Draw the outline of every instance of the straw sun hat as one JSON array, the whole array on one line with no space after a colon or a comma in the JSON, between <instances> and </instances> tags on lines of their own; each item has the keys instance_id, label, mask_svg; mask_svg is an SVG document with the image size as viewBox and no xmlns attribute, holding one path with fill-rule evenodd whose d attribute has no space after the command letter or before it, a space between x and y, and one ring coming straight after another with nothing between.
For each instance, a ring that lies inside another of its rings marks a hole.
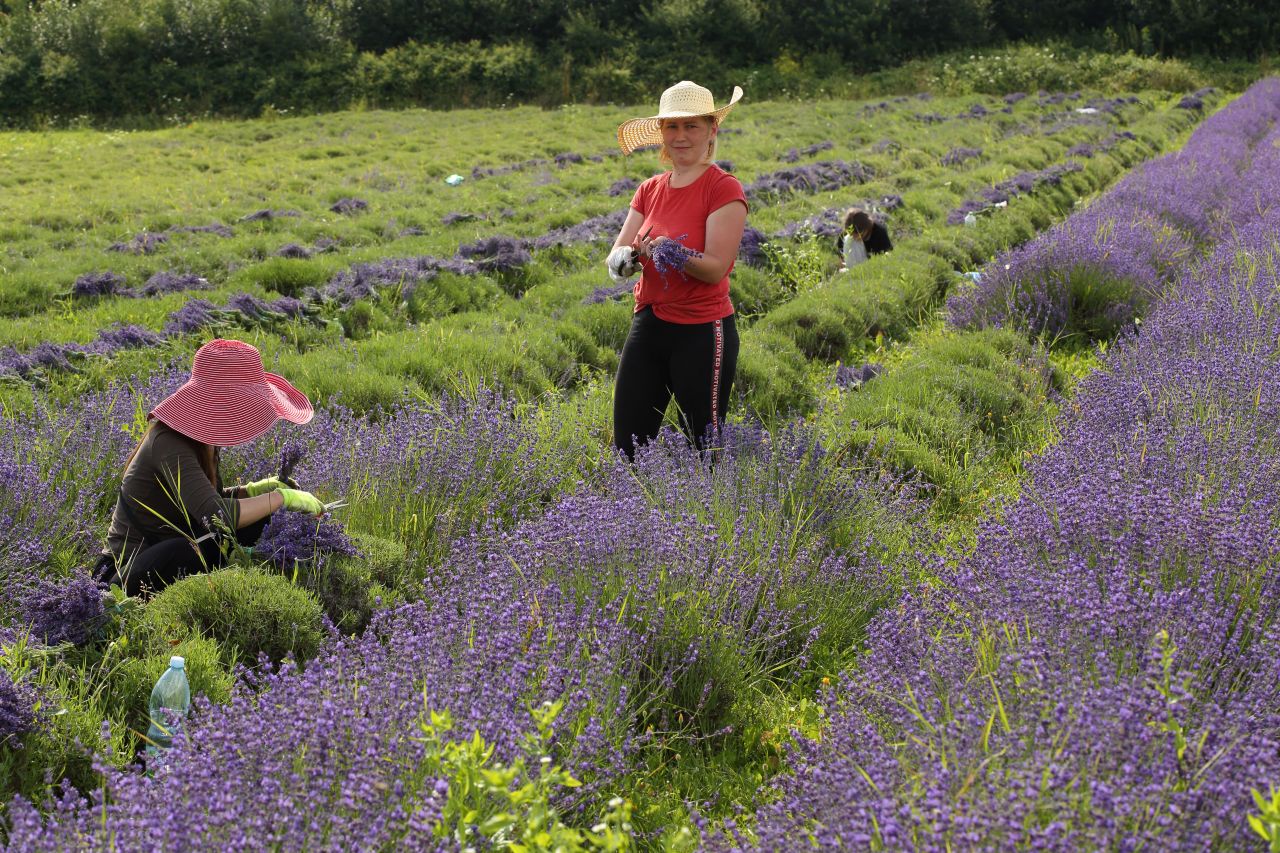
<instances>
[{"instance_id":1,"label":"straw sun hat","mask_svg":"<svg viewBox=\"0 0 1280 853\"><path fill-rule=\"evenodd\" d=\"M245 443L263 434L280 418L300 425L313 418L313 408L306 396L281 377L264 371L261 355L254 346L240 341L216 339L206 344L196 352L190 380L155 407L149 414L184 435L206 444L223 447Z\"/></svg>"},{"instance_id":2,"label":"straw sun hat","mask_svg":"<svg viewBox=\"0 0 1280 853\"><path fill-rule=\"evenodd\" d=\"M660 100L659 113L655 116L632 119L619 126L617 136L620 147L624 154L629 154L644 145L658 145L662 143L661 123L664 119L703 116L713 117L718 124L733 108L743 95L741 87L735 86L729 102L720 108L715 107L712 93L707 89L690 81L681 81L663 92Z\"/></svg>"}]
</instances>

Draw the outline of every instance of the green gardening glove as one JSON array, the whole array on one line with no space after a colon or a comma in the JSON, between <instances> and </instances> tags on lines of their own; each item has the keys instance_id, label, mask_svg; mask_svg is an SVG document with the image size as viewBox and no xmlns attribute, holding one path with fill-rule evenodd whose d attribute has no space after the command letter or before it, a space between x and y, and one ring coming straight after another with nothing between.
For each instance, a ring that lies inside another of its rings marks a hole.
<instances>
[{"instance_id":1,"label":"green gardening glove","mask_svg":"<svg viewBox=\"0 0 1280 853\"><path fill-rule=\"evenodd\" d=\"M254 497L284 488L287 484L277 477L273 476L264 479L244 484L241 486L244 490L247 497Z\"/></svg>"},{"instance_id":2,"label":"green gardening glove","mask_svg":"<svg viewBox=\"0 0 1280 853\"><path fill-rule=\"evenodd\" d=\"M288 510L306 512L315 515L321 514L325 511L323 503L312 494L306 491L284 488L277 489L283 500L283 508Z\"/></svg>"}]
</instances>

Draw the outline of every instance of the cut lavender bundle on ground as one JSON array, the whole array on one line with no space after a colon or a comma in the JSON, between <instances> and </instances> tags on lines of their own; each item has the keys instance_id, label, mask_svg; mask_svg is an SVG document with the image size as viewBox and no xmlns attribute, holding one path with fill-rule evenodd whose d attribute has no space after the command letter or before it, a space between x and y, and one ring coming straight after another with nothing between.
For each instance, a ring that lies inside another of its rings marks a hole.
<instances>
[{"instance_id":1,"label":"cut lavender bundle on ground","mask_svg":"<svg viewBox=\"0 0 1280 853\"><path fill-rule=\"evenodd\" d=\"M333 212L344 215L348 215L360 212L366 211L369 206L367 201L355 198L342 198L328 208Z\"/></svg>"}]
</instances>

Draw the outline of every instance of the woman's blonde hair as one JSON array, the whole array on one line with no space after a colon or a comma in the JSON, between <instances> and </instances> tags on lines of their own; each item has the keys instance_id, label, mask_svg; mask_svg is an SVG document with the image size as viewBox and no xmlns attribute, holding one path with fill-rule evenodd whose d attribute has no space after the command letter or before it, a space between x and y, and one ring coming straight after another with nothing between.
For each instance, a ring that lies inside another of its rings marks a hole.
<instances>
[{"instance_id":1,"label":"woman's blonde hair","mask_svg":"<svg viewBox=\"0 0 1280 853\"><path fill-rule=\"evenodd\" d=\"M707 164L713 163L716 159L718 146L718 133L713 133L707 152L701 162ZM673 161L664 143L660 145L659 158L660 163L667 166L673 165ZM714 132L718 127L718 122L714 116L697 116L706 120ZM663 121L677 121L681 119L666 119Z\"/></svg>"}]
</instances>

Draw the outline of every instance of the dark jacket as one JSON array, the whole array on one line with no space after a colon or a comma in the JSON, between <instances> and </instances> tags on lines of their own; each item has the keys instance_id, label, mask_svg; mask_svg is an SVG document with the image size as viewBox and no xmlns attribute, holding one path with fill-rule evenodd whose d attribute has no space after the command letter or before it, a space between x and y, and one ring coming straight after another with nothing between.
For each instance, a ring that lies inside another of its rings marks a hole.
<instances>
[{"instance_id":1,"label":"dark jacket","mask_svg":"<svg viewBox=\"0 0 1280 853\"><path fill-rule=\"evenodd\" d=\"M219 516L233 531L238 525L238 502L233 499L235 488L224 490L210 481L200 464L197 442L158 421L145 437L123 477L119 499L113 513L106 543L106 552L121 557L126 551L132 554L147 544L181 535L197 538L208 532L204 521ZM125 501L129 502L127 508L120 505Z\"/></svg>"},{"instance_id":2,"label":"dark jacket","mask_svg":"<svg viewBox=\"0 0 1280 853\"><path fill-rule=\"evenodd\" d=\"M872 232L864 243L868 256L887 252L892 250L892 243L886 226L880 222L873 222ZM844 231L835 237L835 246L838 253L843 254L843 243Z\"/></svg>"}]
</instances>

